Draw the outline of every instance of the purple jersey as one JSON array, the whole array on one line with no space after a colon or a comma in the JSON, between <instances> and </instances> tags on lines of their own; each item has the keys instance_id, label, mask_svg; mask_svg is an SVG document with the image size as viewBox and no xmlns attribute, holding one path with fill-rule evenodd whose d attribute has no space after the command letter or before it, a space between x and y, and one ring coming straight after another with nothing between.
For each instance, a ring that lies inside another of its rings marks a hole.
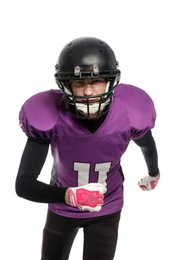
<instances>
[{"instance_id":1,"label":"purple jersey","mask_svg":"<svg viewBox=\"0 0 173 260\"><path fill-rule=\"evenodd\" d=\"M81 211L77 208L72 207L65 204L49 204L50 210L59 215L75 218L87 218L109 214L121 210L123 206L123 177L120 165L121 157L126 150L131 139L142 137L148 130L154 127L156 115L154 105L150 97L141 89L130 85L120 84L115 89L112 103L110 109L106 118L96 132L92 133L83 125L81 124L80 120L70 115L66 108L62 93L58 90L50 90L36 94L25 102L20 113L20 121L22 128L27 135L36 138L44 139L50 143L54 160L51 177L51 185L56 185L59 187L74 187L83 185L93 182L98 182L103 184L107 189L105 196L104 204L100 212L95 212Z\"/></svg>"}]
</instances>

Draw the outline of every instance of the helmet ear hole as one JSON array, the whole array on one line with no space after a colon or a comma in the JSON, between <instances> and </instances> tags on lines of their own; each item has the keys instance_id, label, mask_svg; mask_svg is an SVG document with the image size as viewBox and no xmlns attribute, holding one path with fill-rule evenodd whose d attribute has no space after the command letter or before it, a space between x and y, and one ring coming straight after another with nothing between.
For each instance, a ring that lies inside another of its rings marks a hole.
<instances>
[{"instance_id":1,"label":"helmet ear hole","mask_svg":"<svg viewBox=\"0 0 173 260\"><path fill-rule=\"evenodd\" d=\"M65 81L59 80L58 79L57 83L60 89L63 93L67 93L71 95L72 95L72 90L71 89L69 80L63 80Z\"/></svg>"}]
</instances>

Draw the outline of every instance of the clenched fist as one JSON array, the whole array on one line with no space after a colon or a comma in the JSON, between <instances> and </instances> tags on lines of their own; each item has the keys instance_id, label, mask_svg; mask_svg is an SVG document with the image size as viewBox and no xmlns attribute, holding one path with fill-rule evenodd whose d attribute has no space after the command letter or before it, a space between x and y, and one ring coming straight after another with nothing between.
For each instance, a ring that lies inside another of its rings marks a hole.
<instances>
[{"instance_id":1,"label":"clenched fist","mask_svg":"<svg viewBox=\"0 0 173 260\"><path fill-rule=\"evenodd\" d=\"M153 177L149 176L149 175L141 179L138 183L138 184L142 190L144 190L149 191L154 189L157 185L160 178L160 174L156 175L158 176Z\"/></svg>"},{"instance_id":2,"label":"clenched fist","mask_svg":"<svg viewBox=\"0 0 173 260\"><path fill-rule=\"evenodd\" d=\"M95 211L100 211L102 206L104 202L104 196L103 194L107 191L105 187L102 184L98 183L90 183L88 184L83 186L71 188L69 188L69 194L70 202L69 204L74 207L77 207L82 210Z\"/></svg>"}]
</instances>

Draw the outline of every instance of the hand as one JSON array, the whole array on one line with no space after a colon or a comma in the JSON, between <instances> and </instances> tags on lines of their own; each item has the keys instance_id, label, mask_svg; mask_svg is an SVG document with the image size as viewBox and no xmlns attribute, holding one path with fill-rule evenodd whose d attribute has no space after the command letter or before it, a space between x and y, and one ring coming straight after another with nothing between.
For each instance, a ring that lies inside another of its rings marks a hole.
<instances>
[{"instance_id":1,"label":"hand","mask_svg":"<svg viewBox=\"0 0 173 260\"><path fill-rule=\"evenodd\" d=\"M103 199L104 199L104 195L103 194L107 191L105 187L102 184L98 183L89 183L89 184L82 186L68 189L70 190L69 195L70 193L70 205L74 207L77 207L82 210L95 211L100 211L102 206L104 202Z\"/></svg>"},{"instance_id":2,"label":"hand","mask_svg":"<svg viewBox=\"0 0 173 260\"><path fill-rule=\"evenodd\" d=\"M158 176L153 177L149 176L149 175L141 179L138 183L138 184L142 190L147 191L149 191L155 188L157 185L160 178L160 174L156 175Z\"/></svg>"}]
</instances>

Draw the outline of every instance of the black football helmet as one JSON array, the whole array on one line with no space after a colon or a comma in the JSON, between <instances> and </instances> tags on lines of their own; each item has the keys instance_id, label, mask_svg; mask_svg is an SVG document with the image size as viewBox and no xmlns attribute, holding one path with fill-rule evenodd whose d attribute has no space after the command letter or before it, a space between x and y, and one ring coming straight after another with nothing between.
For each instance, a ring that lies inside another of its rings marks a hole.
<instances>
[{"instance_id":1,"label":"black football helmet","mask_svg":"<svg viewBox=\"0 0 173 260\"><path fill-rule=\"evenodd\" d=\"M114 53L110 46L105 42L99 39L92 37L83 37L75 39L70 42L63 48L61 52L57 63L55 66L56 71L55 76L56 82L63 93L66 104L67 107L72 114L78 118L86 119L90 119L97 118L104 114L108 112L110 106L112 101L113 92L115 88L119 83L121 71L118 68L118 63ZM98 95L92 96L92 98L97 98L98 102L93 104L89 104L89 100L90 96L74 96L70 87L70 80L85 79L91 79L95 78L106 78L107 83L105 93ZM87 99L86 100L85 104L79 101L81 97L81 100Z\"/></svg>"}]
</instances>

